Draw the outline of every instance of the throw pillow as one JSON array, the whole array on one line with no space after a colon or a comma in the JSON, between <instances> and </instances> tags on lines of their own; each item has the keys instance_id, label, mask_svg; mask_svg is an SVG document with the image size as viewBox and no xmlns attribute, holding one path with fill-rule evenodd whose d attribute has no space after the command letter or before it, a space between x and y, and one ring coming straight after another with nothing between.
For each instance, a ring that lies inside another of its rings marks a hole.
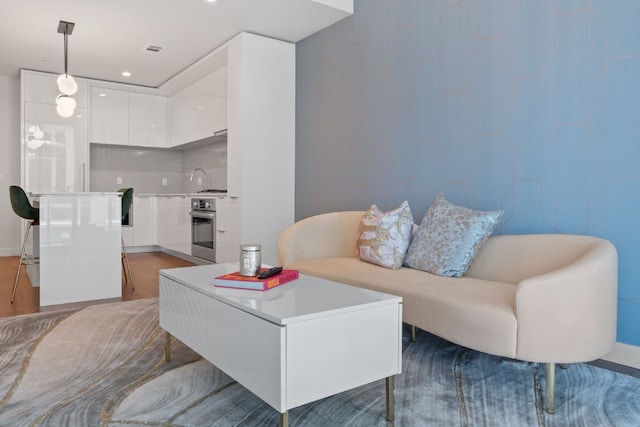
<instances>
[{"instance_id":1,"label":"throw pillow","mask_svg":"<svg viewBox=\"0 0 640 427\"><path fill-rule=\"evenodd\" d=\"M359 225L356 251L361 260L396 270L401 267L411 238L411 232L413 224L413 219L407 200L396 209L384 213L374 204L364 214Z\"/></svg>"},{"instance_id":2,"label":"throw pillow","mask_svg":"<svg viewBox=\"0 0 640 427\"><path fill-rule=\"evenodd\" d=\"M448 277L461 277L467 270L475 255L493 232L501 220L503 214L503 210L489 211L477 211L448 202L443 196L439 195L424 217L415 236L410 245L404 263L409 267Z\"/></svg>"}]
</instances>

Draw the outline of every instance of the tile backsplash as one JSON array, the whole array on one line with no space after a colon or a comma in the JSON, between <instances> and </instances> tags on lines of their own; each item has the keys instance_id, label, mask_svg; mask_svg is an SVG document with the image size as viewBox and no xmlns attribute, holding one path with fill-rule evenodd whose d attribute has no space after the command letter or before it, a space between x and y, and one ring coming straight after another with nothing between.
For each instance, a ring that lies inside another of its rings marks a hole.
<instances>
[{"instance_id":1,"label":"tile backsplash","mask_svg":"<svg viewBox=\"0 0 640 427\"><path fill-rule=\"evenodd\" d=\"M122 187L134 187L134 193L147 194L192 193L204 188L203 174L199 172L194 175L193 183L189 180L192 169L201 168L207 173L208 188L227 189L226 144L211 144L180 150L137 147L102 145L92 144L90 150L90 191L115 191ZM118 185L118 177L122 183ZM198 178L202 180L198 185Z\"/></svg>"}]
</instances>

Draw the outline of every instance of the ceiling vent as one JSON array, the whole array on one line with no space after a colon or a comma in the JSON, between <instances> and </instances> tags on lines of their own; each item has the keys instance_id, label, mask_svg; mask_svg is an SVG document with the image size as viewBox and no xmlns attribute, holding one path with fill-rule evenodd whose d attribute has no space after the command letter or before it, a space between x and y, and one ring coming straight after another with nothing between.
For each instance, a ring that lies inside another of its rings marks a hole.
<instances>
[{"instance_id":1,"label":"ceiling vent","mask_svg":"<svg viewBox=\"0 0 640 427\"><path fill-rule=\"evenodd\" d=\"M162 46L154 45L151 44L151 45L146 46L144 49L145 52L154 53L159 53L163 48Z\"/></svg>"}]
</instances>

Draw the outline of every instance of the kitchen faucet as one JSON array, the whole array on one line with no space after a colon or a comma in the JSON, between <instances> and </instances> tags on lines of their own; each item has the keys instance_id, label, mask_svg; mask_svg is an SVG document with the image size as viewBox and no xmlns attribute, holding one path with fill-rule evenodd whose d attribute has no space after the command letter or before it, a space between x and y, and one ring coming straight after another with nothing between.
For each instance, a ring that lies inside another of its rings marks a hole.
<instances>
[{"instance_id":1,"label":"kitchen faucet","mask_svg":"<svg viewBox=\"0 0 640 427\"><path fill-rule=\"evenodd\" d=\"M204 176L204 186L202 191L206 191L208 188L207 180L208 178L206 173L203 169L199 168L196 168L192 170L190 177L190 181L193 182L194 174L198 171L202 172L202 173Z\"/></svg>"}]
</instances>

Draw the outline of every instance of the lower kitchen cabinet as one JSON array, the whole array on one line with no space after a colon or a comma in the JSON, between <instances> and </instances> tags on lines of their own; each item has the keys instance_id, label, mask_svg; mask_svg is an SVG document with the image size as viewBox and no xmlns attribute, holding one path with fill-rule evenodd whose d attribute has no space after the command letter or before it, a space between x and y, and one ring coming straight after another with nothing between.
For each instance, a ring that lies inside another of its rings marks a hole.
<instances>
[{"instance_id":1,"label":"lower kitchen cabinet","mask_svg":"<svg viewBox=\"0 0 640 427\"><path fill-rule=\"evenodd\" d=\"M216 201L216 263L238 262L239 258L240 234L240 219L241 209L240 200L236 198L221 198Z\"/></svg>"},{"instance_id":2,"label":"lower kitchen cabinet","mask_svg":"<svg viewBox=\"0 0 640 427\"><path fill-rule=\"evenodd\" d=\"M179 252L187 254L191 254L191 237L190 232L191 228L190 211L190 198L187 196L157 196L157 244L162 247Z\"/></svg>"},{"instance_id":3,"label":"lower kitchen cabinet","mask_svg":"<svg viewBox=\"0 0 640 427\"><path fill-rule=\"evenodd\" d=\"M156 197L150 196L134 196L132 207L133 215L132 214L133 226L133 246L151 246L157 244L157 230ZM125 237L125 241L128 242Z\"/></svg>"}]
</instances>

